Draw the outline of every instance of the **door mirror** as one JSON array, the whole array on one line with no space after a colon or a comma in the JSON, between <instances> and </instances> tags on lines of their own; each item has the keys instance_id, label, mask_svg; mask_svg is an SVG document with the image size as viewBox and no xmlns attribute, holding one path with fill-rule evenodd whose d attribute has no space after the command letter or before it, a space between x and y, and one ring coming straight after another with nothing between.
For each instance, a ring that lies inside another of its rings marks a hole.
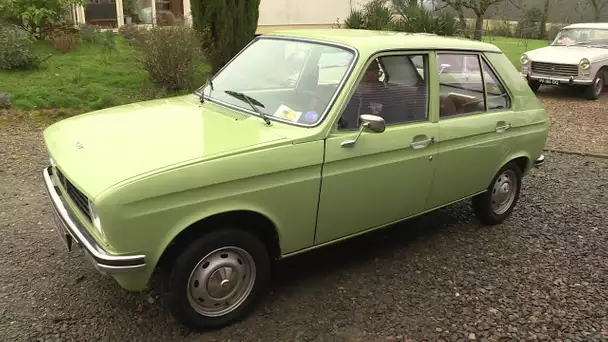
<instances>
[{"instance_id":1,"label":"door mirror","mask_svg":"<svg viewBox=\"0 0 608 342\"><path fill-rule=\"evenodd\" d=\"M386 127L385 122L385 121L382 117L375 115L365 114L360 116L360 123L362 127L367 128L371 131L376 133L380 133L384 132Z\"/></svg>"},{"instance_id":2,"label":"door mirror","mask_svg":"<svg viewBox=\"0 0 608 342\"><path fill-rule=\"evenodd\" d=\"M367 129L372 132L377 133L381 133L385 131L386 127L385 121L382 117L375 115L368 114L364 114L360 116L360 128L358 133L355 139L349 140L344 141L341 145L343 147L351 147L355 145L364 129Z\"/></svg>"}]
</instances>

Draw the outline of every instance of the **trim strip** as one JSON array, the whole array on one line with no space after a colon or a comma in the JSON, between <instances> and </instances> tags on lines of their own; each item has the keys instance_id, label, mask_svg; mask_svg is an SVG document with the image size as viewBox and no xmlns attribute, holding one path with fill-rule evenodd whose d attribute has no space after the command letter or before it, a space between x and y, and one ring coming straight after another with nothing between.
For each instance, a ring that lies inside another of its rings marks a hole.
<instances>
[{"instance_id":1,"label":"trim strip","mask_svg":"<svg viewBox=\"0 0 608 342\"><path fill-rule=\"evenodd\" d=\"M44 169L43 174L46 190L54 210L54 214L60 219L61 226L57 228L64 230L70 234L78 244L84 247L84 249L91 258L97 268L102 271L106 271L109 273L115 273L118 271L137 271L146 267L145 259L145 255L140 255L118 256L110 254L89 235L85 230L80 227L71 219L67 209L62 201L50 176L53 172L50 166Z\"/></svg>"}]
</instances>

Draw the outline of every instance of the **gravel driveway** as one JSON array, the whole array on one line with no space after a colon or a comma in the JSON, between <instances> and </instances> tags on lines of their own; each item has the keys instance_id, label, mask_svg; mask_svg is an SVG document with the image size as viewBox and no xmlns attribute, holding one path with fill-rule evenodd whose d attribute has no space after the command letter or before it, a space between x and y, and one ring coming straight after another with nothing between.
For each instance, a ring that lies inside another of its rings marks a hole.
<instances>
[{"instance_id":1,"label":"gravel driveway","mask_svg":"<svg viewBox=\"0 0 608 342\"><path fill-rule=\"evenodd\" d=\"M526 177L520 203L507 223L492 228L481 227L473 217L468 203L457 204L400 225L322 250L289 259L279 264L270 293L252 315L242 322L222 330L203 334L188 331L172 320L154 292L125 293L109 278L101 277L79 254L68 255L55 233L50 208L42 188L41 170L47 163L38 128L24 124L4 125L0 131L0 341L173 341L314 341L459 340L500 341L544 339L579 341L608 340L608 159L554 154L547 154L547 164Z\"/></svg>"}]
</instances>

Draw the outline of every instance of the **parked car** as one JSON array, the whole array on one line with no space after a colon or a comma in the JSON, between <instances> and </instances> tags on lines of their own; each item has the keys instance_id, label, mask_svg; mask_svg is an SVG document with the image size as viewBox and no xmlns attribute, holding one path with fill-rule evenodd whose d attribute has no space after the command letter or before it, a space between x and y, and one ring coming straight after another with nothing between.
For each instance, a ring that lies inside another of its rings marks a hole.
<instances>
[{"instance_id":1,"label":"parked car","mask_svg":"<svg viewBox=\"0 0 608 342\"><path fill-rule=\"evenodd\" d=\"M266 288L274 261L332 244L470 198L476 215L484 225L500 224L510 215L518 200L524 175L544 160L542 153L549 127L545 110L520 74L497 47L481 42L430 35L356 30L288 30L258 36L194 94L119 106L65 119L48 127L43 133L51 164L42 171L61 237L70 251L76 243L99 271L111 276L126 290L135 291L145 289L153 272L158 269L167 285L164 300L179 322L195 328L219 328L246 316Z\"/></svg>"},{"instance_id":2,"label":"parked car","mask_svg":"<svg viewBox=\"0 0 608 342\"><path fill-rule=\"evenodd\" d=\"M525 52L520 58L521 72L527 79L530 87L535 92L543 85L574 87L584 90L585 97L591 100L598 99L608 81L608 23L580 23L566 26L559 31L553 42L549 46Z\"/></svg>"}]
</instances>

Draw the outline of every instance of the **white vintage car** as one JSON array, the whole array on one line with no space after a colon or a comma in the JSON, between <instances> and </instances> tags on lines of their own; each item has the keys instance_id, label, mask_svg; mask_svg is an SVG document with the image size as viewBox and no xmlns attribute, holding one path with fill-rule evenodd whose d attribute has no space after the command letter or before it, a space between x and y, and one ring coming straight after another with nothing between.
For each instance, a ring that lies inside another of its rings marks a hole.
<instances>
[{"instance_id":1,"label":"white vintage car","mask_svg":"<svg viewBox=\"0 0 608 342\"><path fill-rule=\"evenodd\" d=\"M527 79L529 84L533 91L537 91L540 85L571 86L584 90L585 97L592 100L598 99L608 81L608 23L579 23L567 26L560 30L551 45L541 48L525 52L520 58L521 72Z\"/></svg>"}]
</instances>

